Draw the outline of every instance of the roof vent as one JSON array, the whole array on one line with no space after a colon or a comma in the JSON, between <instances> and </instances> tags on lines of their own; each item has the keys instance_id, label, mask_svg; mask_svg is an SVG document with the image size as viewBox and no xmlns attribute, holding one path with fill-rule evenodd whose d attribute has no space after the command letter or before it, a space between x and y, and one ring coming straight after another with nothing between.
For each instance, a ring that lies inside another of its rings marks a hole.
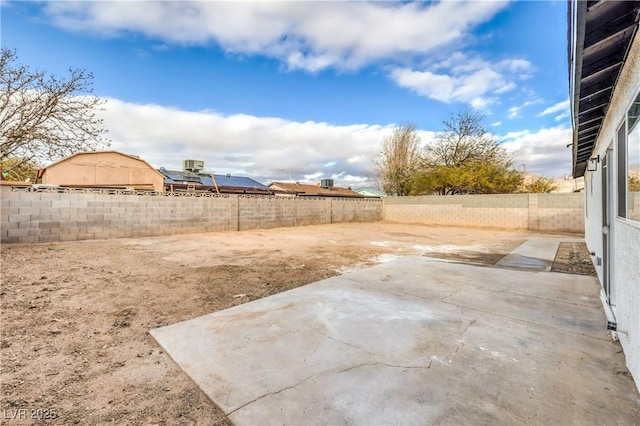
<instances>
[{"instance_id":1,"label":"roof vent","mask_svg":"<svg viewBox=\"0 0 640 426\"><path fill-rule=\"evenodd\" d=\"M332 188L334 183L333 179L321 179L321 181L320 186L323 188Z\"/></svg>"},{"instance_id":2,"label":"roof vent","mask_svg":"<svg viewBox=\"0 0 640 426\"><path fill-rule=\"evenodd\" d=\"M197 173L204 169L204 161L200 160L183 160L183 170L192 172Z\"/></svg>"}]
</instances>

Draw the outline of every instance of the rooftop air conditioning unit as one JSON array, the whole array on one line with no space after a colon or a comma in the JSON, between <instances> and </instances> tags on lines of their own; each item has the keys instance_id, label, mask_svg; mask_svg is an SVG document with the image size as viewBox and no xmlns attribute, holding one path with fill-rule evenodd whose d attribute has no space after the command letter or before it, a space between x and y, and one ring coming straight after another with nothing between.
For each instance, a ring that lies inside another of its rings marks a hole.
<instances>
[{"instance_id":1,"label":"rooftop air conditioning unit","mask_svg":"<svg viewBox=\"0 0 640 426\"><path fill-rule=\"evenodd\" d=\"M192 172L197 173L204 169L204 161L200 160L183 160L183 170Z\"/></svg>"},{"instance_id":2,"label":"rooftop air conditioning unit","mask_svg":"<svg viewBox=\"0 0 640 426\"><path fill-rule=\"evenodd\" d=\"M326 188L332 188L334 183L333 180L334 179L321 179L321 187Z\"/></svg>"}]
</instances>

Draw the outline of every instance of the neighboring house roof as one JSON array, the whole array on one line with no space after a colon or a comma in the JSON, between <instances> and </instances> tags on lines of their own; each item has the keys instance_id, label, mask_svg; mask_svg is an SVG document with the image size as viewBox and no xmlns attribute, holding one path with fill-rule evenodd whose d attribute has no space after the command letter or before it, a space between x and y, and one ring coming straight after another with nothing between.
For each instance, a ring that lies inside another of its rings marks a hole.
<instances>
[{"instance_id":1,"label":"neighboring house roof","mask_svg":"<svg viewBox=\"0 0 640 426\"><path fill-rule=\"evenodd\" d=\"M638 30L640 10L636 1L585 1L569 0L569 69L571 109L573 121L573 177L584 176L587 163L592 154L598 137L622 68L626 60L634 38Z\"/></svg>"},{"instance_id":2,"label":"neighboring house roof","mask_svg":"<svg viewBox=\"0 0 640 426\"><path fill-rule=\"evenodd\" d=\"M313 196L336 197L362 197L364 196L347 188L335 187L322 187L318 185L310 184L291 183L281 182L272 182L269 186L269 188L285 191L300 196Z\"/></svg>"},{"instance_id":3,"label":"neighboring house roof","mask_svg":"<svg viewBox=\"0 0 640 426\"><path fill-rule=\"evenodd\" d=\"M365 196L374 197L384 197L385 195L383 192L375 188L369 187L363 187L365 188L356 189L355 191Z\"/></svg>"},{"instance_id":4,"label":"neighboring house roof","mask_svg":"<svg viewBox=\"0 0 640 426\"><path fill-rule=\"evenodd\" d=\"M240 193L269 194L274 193L270 188L255 180L247 177L213 174L215 180L215 184L211 174L190 172L191 171L177 171L162 169L158 170L165 177L164 181L166 185L172 185L179 188L184 187L190 184L195 184L198 189L207 189L216 192L216 185L219 192L228 193Z\"/></svg>"},{"instance_id":5,"label":"neighboring house roof","mask_svg":"<svg viewBox=\"0 0 640 426\"><path fill-rule=\"evenodd\" d=\"M94 151L78 152L59 160L49 164L41 169L38 170L37 175L38 178L41 177L45 170L58 164L69 160L77 156L84 155L92 155L111 154L115 154L130 158L145 164L149 168L162 176L164 176L152 166L144 160L137 156L128 154L113 150L106 150L104 151Z\"/></svg>"}]
</instances>

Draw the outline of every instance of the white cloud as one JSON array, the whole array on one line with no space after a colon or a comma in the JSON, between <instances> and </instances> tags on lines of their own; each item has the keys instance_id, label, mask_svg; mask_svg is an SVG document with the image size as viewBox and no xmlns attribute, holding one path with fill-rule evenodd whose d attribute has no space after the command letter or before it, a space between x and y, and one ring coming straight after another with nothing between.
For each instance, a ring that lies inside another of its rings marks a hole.
<instances>
[{"instance_id":1,"label":"white cloud","mask_svg":"<svg viewBox=\"0 0 640 426\"><path fill-rule=\"evenodd\" d=\"M547 108L537 115L540 116L551 115L555 114L554 119L557 123L565 120L570 117L570 106L569 99L565 100L557 103Z\"/></svg>"},{"instance_id":2,"label":"white cloud","mask_svg":"<svg viewBox=\"0 0 640 426\"><path fill-rule=\"evenodd\" d=\"M102 116L109 131L108 136L112 141L112 149L139 156L154 166L179 169L184 159L204 160L206 169L218 173L228 173L252 177L264 183L274 180L285 180L290 178L301 181L332 177L338 185L356 187L369 184L374 175L371 166L372 160L378 151L383 138L389 134L392 126L357 124L345 126L337 126L319 122L297 122L271 117L258 117L244 114L224 115L210 111L191 112L155 105L143 105L124 102L116 99L109 99ZM434 133L420 131L420 136L425 141L432 137Z\"/></svg>"},{"instance_id":3,"label":"white cloud","mask_svg":"<svg viewBox=\"0 0 640 426\"><path fill-rule=\"evenodd\" d=\"M271 117L258 117L244 114L224 115L210 111L191 112L155 105L143 105L124 102L116 99L109 99L105 111L101 111L112 142L111 149L139 156L157 168L180 169L184 159L204 159L206 170L252 177L264 183L274 180L293 180L315 182L322 178L333 178L337 185L356 187L371 185L374 175L371 165L384 137L390 134L392 126L361 124L337 126L319 122L297 122ZM508 133L500 138L502 145L512 154L517 165L525 165L528 172L558 178L571 171L571 152L565 147L571 140L571 128L555 127L532 132L527 130ZM419 131L423 145L433 139L435 132Z\"/></svg>"},{"instance_id":4,"label":"white cloud","mask_svg":"<svg viewBox=\"0 0 640 426\"><path fill-rule=\"evenodd\" d=\"M505 60L494 63L489 62L477 57L471 57L458 51L449 58L424 70L415 70L411 68L397 68L391 71L390 77L400 86L411 90L420 95L444 102L463 102L468 103L476 109L484 109L498 101L498 95L511 91L517 87L515 81L520 79L524 75L528 75L533 71L533 67L528 61L521 59Z\"/></svg>"},{"instance_id":5,"label":"white cloud","mask_svg":"<svg viewBox=\"0 0 640 426\"><path fill-rule=\"evenodd\" d=\"M513 106L508 109L508 113L507 115L509 119L513 119L519 117L522 110L529 106L536 104L540 102L539 100L534 100L530 101L526 101L522 104L517 106Z\"/></svg>"},{"instance_id":6,"label":"white cloud","mask_svg":"<svg viewBox=\"0 0 640 426\"><path fill-rule=\"evenodd\" d=\"M566 99L551 106L542 111L539 115L540 116L555 114L559 112L568 115L570 106L569 103L569 99Z\"/></svg>"},{"instance_id":7,"label":"white cloud","mask_svg":"<svg viewBox=\"0 0 640 426\"><path fill-rule=\"evenodd\" d=\"M401 87L409 88L418 94L445 102L450 102L453 97L455 79L447 75L440 75L427 71L415 71L408 69L396 69L392 71L391 76Z\"/></svg>"},{"instance_id":8,"label":"white cloud","mask_svg":"<svg viewBox=\"0 0 640 426\"><path fill-rule=\"evenodd\" d=\"M499 63L500 68L502 68L514 73L521 72L527 75L527 73L531 71L531 65L529 61L522 59L510 59L508 60L504 60Z\"/></svg>"},{"instance_id":9,"label":"white cloud","mask_svg":"<svg viewBox=\"0 0 640 426\"><path fill-rule=\"evenodd\" d=\"M152 39L161 50L173 45L218 45L230 55L259 55L279 60L290 70L300 69L314 73L331 67L340 70L355 70L374 63L391 70L390 77L395 83L420 95L444 102L464 102L479 110L499 102L499 96L517 88L517 82L531 77L532 67L527 60L519 58L503 59L491 64L479 57L457 52L441 63L417 68L409 64L425 63L434 55L443 56L451 46L462 47L473 37L472 31L507 6L508 1L489 1L462 0L433 2L385 2L371 1L329 2L317 1L271 2L255 1L245 2L169 1L82 1L45 3L45 11L54 24L65 29L116 37L136 33Z\"/></svg>"},{"instance_id":10,"label":"white cloud","mask_svg":"<svg viewBox=\"0 0 640 426\"><path fill-rule=\"evenodd\" d=\"M572 141L572 130L562 126L549 128L543 128L536 132L522 131L509 133L501 138L502 145L512 154L516 165L525 167L528 173L558 178L563 177L565 173L571 174L571 165L572 157L571 150L565 146Z\"/></svg>"},{"instance_id":11,"label":"white cloud","mask_svg":"<svg viewBox=\"0 0 640 426\"><path fill-rule=\"evenodd\" d=\"M508 110L507 118L512 119L518 116L518 114L520 107L510 107Z\"/></svg>"},{"instance_id":12,"label":"white cloud","mask_svg":"<svg viewBox=\"0 0 640 426\"><path fill-rule=\"evenodd\" d=\"M571 116L570 115L569 111L566 111L554 117L554 120L559 122L567 119Z\"/></svg>"},{"instance_id":13,"label":"white cloud","mask_svg":"<svg viewBox=\"0 0 640 426\"><path fill-rule=\"evenodd\" d=\"M354 69L376 61L413 59L464 39L475 26L488 20L507 5L506 1L470 1L415 2L260 2L150 1L105 2L87 1L46 3L45 10L54 24L69 30L96 33L112 37L133 32L170 44L217 44L230 54L264 55L283 61L291 69L320 70L325 68ZM528 68L526 61L510 60L503 65L514 72Z\"/></svg>"}]
</instances>

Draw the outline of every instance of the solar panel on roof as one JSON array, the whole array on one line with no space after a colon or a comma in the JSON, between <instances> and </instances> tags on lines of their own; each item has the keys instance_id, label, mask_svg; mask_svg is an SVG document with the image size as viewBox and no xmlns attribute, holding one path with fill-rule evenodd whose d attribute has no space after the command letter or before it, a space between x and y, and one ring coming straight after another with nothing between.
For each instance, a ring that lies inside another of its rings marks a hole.
<instances>
[{"instance_id":1,"label":"solar panel on roof","mask_svg":"<svg viewBox=\"0 0 640 426\"><path fill-rule=\"evenodd\" d=\"M244 177L227 175L214 175L215 179L215 185L210 174L199 173L198 175L189 172L167 171L168 170L159 170L165 177L166 183L192 182L207 186L230 187L253 189L269 190L269 188L261 183L248 177Z\"/></svg>"}]
</instances>

